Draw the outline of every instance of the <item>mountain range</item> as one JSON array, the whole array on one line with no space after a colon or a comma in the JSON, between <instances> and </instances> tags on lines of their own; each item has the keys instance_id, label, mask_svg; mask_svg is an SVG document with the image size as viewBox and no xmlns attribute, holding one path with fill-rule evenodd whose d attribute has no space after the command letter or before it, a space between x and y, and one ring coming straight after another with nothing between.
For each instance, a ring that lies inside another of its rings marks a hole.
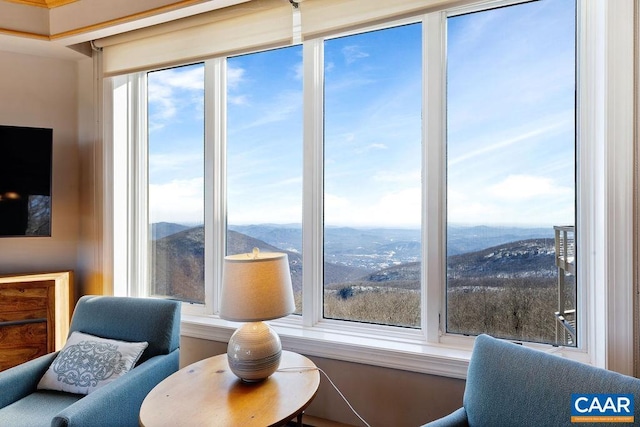
<instances>
[{"instance_id":1,"label":"mountain range","mask_svg":"<svg viewBox=\"0 0 640 427\"><path fill-rule=\"evenodd\" d=\"M324 284L326 289L339 289L349 285L371 288L418 289L420 285L420 252L419 233L415 230L383 229L327 228L325 234ZM447 256L447 276L459 286L472 280L494 278L507 279L516 277L537 278L552 283L557 274L553 237L540 237L541 233L553 236L553 230L481 227L449 228L449 239L458 243L453 251L483 246L479 249ZM155 267L153 280L156 292L165 295L172 295L188 301L202 302L204 298L204 226L188 227L179 224L159 223L152 226L152 235L155 239L153 254ZM227 236L227 254L246 253L256 247L263 251L278 251L288 253L294 291L302 290L301 230L295 226L264 225L230 227Z\"/></svg>"}]
</instances>

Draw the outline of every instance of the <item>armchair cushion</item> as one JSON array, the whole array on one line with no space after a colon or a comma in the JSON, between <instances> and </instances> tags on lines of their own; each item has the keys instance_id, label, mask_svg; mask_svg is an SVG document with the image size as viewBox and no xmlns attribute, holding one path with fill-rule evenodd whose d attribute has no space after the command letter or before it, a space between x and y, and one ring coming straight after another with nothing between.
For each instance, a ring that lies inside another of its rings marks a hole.
<instances>
[{"instance_id":1,"label":"armchair cushion","mask_svg":"<svg viewBox=\"0 0 640 427\"><path fill-rule=\"evenodd\" d=\"M102 338L74 331L67 341L64 347L50 366L38 384L37 389L54 390L80 394L87 394L113 381L131 370L148 344L147 342L137 342L133 343Z\"/></svg>"},{"instance_id":2,"label":"armchair cushion","mask_svg":"<svg viewBox=\"0 0 640 427\"><path fill-rule=\"evenodd\" d=\"M59 412L80 400L83 395L47 390L39 390L0 410L0 425L16 427L50 427L51 421Z\"/></svg>"},{"instance_id":3,"label":"armchair cushion","mask_svg":"<svg viewBox=\"0 0 640 427\"><path fill-rule=\"evenodd\" d=\"M4 371L0 372L0 403L0 411L7 406L27 396L35 390L38 383L58 353L54 352L29 361ZM0 421L0 426L3 425Z\"/></svg>"}]
</instances>

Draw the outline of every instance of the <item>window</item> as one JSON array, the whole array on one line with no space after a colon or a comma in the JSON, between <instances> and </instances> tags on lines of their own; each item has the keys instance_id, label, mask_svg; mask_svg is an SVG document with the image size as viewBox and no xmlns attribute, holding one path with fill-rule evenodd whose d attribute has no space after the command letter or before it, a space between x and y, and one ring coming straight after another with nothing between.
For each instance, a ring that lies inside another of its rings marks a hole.
<instances>
[{"instance_id":1,"label":"window","mask_svg":"<svg viewBox=\"0 0 640 427\"><path fill-rule=\"evenodd\" d=\"M575 2L565 0L546 0L449 17L447 25L447 332L466 334L486 333L509 339L576 346L575 213L576 198L575 109ZM568 255L558 253L566 247Z\"/></svg>"},{"instance_id":2,"label":"window","mask_svg":"<svg viewBox=\"0 0 640 427\"><path fill-rule=\"evenodd\" d=\"M187 66L151 72L147 74L148 106L148 218L150 254L149 265L149 283L151 295L168 297L190 302L203 303L205 299L204 290L204 107L204 64Z\"/></svg>"},{"instance_id":3,"label":"window","mask_svg":"<svg viewBox=\"0 0 640 427\"><path fill-rule=\"evenodd\" d=\"M228 58L227 67L227 213L226 254L250 253L254 247L264 251L284 252L288 254L297 313L302 310L302 111L302 64L301 45L292 47Z\"/></svg>"},{"instance_id":4,"label":"window","mask_svg":"<svg viewBox=\"0 0 640 427\"><path fill-rule=\"evenodd\" d=\"M299 45L235 55L212 57L204 63L110 78L113 120L114 164L127 166L128 175L113 173L114 277L127 281L129 294L158 295L185 300L183 332L200 338L227 339L232 326L216 317L221 261L226 254L260 245L289 252L295 281L300 283L296 315L276 322L289 348L321 356L350 357L356 353L363 362L464 378L473 334L487 332L535 346L558 345L557 352L605 367L613 347L628 330L610 337L608 322L622 326L631 311L625 306L631 255L629 210L632 137L609 134L628 127L622 108L613 112L603 106L627 101L625 86L607 85L608 74L591 64L624 56L617 52L599 52L601 36L616 25L599 28L601 10L568 0L543 0L536 2L491 1L486 4L404 18L349 32L319 31ZM153 247L153 223L172 222L203 230L199 261L188 267ZM175 160L187 166L179 178L192 184L189 201L181 200L185 216L178 221L163 215L163 199L153 187L172 183ZM194 273L200 294L185 295L153 284L163 269ZM472 261L476 272L483 268L481 257L510 261L504 271L491 270L488 277L461 273ZM144 98L146 88L173 91L173 98ZM157 115L170 106L179 106L174 119L162 122ZM522 315L534 299L541 311ZM383 311L364 297L374 297L386 307ZM541 268L528 266L525 258L544 263ZM615 66L608 71L621 74L629 68ZM243 247L233 246L238 233L242 234ZM171 137L174 151L162 151ZM545 277L529 277L533 267ZM626 14L616 10L612 23ZM616 300L616 311L606 305Z\"/></svg>"},{"instance_id":5,"label":"window","mask_svg":"<svg viewBox=\"0 0 640 427\"><path fill-rule=\"evenodd\" d=\"M422 24L416 23L408 25L326 40L324 44L324 266L324 317L418 328L420 324L421 267L421 175L422 45Z\"/></svg>"}]
</instances>

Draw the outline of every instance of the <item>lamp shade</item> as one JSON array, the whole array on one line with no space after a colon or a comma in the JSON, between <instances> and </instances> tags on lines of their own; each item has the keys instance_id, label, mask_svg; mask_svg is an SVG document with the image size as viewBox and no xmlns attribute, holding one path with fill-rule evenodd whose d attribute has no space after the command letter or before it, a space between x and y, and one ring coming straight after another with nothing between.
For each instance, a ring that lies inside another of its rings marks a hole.
<instances>
[{"instance_id":1,"label":"lamp shade","mask_svg":"<svg viewBox=\"0 0 640 427\"><path fill-rule=\"evenodd\" d=\"M250 253L226 256L224 260L220 317L227 320L242 322L252 322L279 318L295 312L295 307L288 258L286 253L261 252L255 251Z\"/></svg>"}]
</instances>

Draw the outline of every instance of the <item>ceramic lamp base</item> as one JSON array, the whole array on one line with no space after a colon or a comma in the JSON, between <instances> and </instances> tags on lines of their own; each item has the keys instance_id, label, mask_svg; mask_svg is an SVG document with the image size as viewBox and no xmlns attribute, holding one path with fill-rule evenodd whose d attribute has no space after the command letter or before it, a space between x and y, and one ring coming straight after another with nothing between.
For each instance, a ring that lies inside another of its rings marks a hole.
<instances>
[{"instance_id":1,"label":"ceramic lamp base","mask_svg":"<svg viewBox=\"0 0 640 427\"><path fill-rule=\"evenodd\" d=\"M278 335L270 326L263 322L253 322L245 324L236 330L229 340L227 354L229 367L234 374L246 382L257 382L266 379L278 369L282 350L281 342Z\"/></svg>"}]
</instances>

